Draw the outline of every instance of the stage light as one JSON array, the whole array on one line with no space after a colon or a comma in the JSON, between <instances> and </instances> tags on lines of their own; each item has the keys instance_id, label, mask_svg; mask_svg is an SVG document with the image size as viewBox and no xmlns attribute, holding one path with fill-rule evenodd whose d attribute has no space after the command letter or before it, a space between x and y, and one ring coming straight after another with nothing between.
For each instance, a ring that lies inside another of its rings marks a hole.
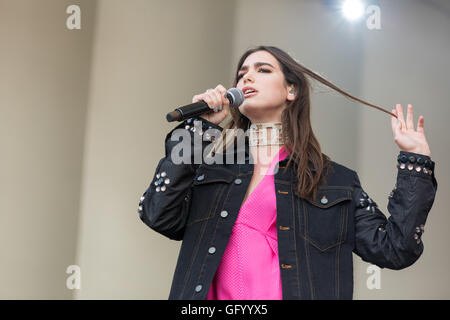
<instances>
[{"instance_id":1,"label":"stage light","mask_svg":"<svg viewBox=\"0 0 450 320\"><path fill-rule=\"evenodd\" d=\"M342 11L344 16L349 20L356 20L362 16L363 16L364 12L364 7L360 0L347 0L343 3L342 7Z\"/></svg>"}]
</instances>

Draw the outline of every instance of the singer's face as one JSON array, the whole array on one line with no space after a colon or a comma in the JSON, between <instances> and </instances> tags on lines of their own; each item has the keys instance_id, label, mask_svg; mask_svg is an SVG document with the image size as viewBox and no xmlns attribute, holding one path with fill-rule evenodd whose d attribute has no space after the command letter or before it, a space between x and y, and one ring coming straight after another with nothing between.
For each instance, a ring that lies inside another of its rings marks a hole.
<instances>
[{"instance_id":1,"label":"singer's face","mask_svg":"<svg viewBox=\"0 0 450 320\"><path fill-rule=\"evenodd\" d=\"M276 58L266 51L258 51L249 55L245 60L238 73L238 82L236 87L244 91L244 95L245 99L239 108L240 112L253 122L264 122L281 121L281 114L284 109L289 98L289 87L285 80L283 73ZM246 87L250 87L257 92L251 93L246 94Z\"/></svg>"}]
</instances>

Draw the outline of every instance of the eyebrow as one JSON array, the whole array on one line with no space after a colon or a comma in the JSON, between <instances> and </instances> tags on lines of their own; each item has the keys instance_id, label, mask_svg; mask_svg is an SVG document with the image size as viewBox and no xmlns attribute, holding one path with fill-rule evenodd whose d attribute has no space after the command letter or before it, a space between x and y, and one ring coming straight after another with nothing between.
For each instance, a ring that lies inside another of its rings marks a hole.
<instances>
[{"instance_id":1,"label":"eyebrow","mask_svg":"<svg viewBox=\"0 0 450 320\"><path fill-rule=\"evenodd\" d=\"M263 62L257 62L255 63L254 64L255 68L258 67L265 65L269 66L273 68L275 67L269 63ZM238 72L248 70L248 66L241 66L241 67L238 71Z\"/></svg>"}]
</instances>

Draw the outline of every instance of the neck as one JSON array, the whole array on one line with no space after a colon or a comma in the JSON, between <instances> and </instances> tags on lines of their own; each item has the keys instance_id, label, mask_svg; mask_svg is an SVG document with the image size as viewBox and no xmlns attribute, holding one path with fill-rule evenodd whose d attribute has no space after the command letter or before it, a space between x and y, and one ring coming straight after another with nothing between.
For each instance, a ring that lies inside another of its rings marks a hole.
<instances>
[{"instance_id":1,"label":"neck","mask_svg":"<svg viewBox=\"0 0 450 320\"><path fill-rule=\"evenodd\" d=\"M252 158L254 162L255 169L256 171L260 170L264 170L264 169L269 167L275 157L283 146L279 145L274 145L270 146L260 146L250 147L249 151L251 154Z\"/></svg>"},{"instance_id":2,"label":"neck","mask_svg":"<svg viewBox=\"0 0 450 320\"><path fill-rule=\"evenodd\" d=\"M264 146L279 146L284 144L282 137L282 122L266 122L264 123L251 123L249 130L249 143L251 147Z\"/></svg>"},{"instance_id":3,"label":"neck","mask_svg":"<svg viewBox=\"0 0 450 320\"><path fill-rule=\"evenodd\" d=\"M254 160L255 170L263 170L270 165L273 159L283 146L284 144L281 138L282 125L281 122L267 122L265 123L252 123L249 130L250 141L249 150Z\"/></svg>"}]
</instances>

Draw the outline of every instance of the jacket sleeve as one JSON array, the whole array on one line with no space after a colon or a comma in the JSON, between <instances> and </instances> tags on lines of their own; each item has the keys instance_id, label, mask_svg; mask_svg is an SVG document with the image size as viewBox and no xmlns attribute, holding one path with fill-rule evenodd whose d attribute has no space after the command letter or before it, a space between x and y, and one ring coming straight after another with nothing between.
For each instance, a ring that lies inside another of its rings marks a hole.
<instances>
[{"instance_id":1,"label":"jacket sleeve","mask_svg":"<svg viewBox=\"0 0 450 320\"><path fill-rule=\"evenodd\" d=\"M432 207L437 189L437 183L434 170L435 163L428 156L409 152L400 151L397 159L398 163L397 181L389 196L388 209L390 216L388 220L375 203L362 188L358 176L355 171L354 183L353 200L356 204L355 209L355 243L354 252L365 261L376 265L380 267L398 270L412 265L420 256L424 249L421 239L428 214Z\"/></svg>"},{"instance_id":2,"label":"jacket sleeve","mask_svg":"<svg viewBox=\"0 0 450 320\"><path fill-rule=\"evenodd\" d=\"M182 122L166 135L165 142L165 157L160 159L156 168L153 179L147 189L140 198L138 210L140 219L153 230L173 240L182 240L186 223L189 213L191 186L197 169L203 161L203 152L207 153L212 146L212 142L221 134L223 128L200 117L192 117Z\"/></svg>"}]
</instances>

